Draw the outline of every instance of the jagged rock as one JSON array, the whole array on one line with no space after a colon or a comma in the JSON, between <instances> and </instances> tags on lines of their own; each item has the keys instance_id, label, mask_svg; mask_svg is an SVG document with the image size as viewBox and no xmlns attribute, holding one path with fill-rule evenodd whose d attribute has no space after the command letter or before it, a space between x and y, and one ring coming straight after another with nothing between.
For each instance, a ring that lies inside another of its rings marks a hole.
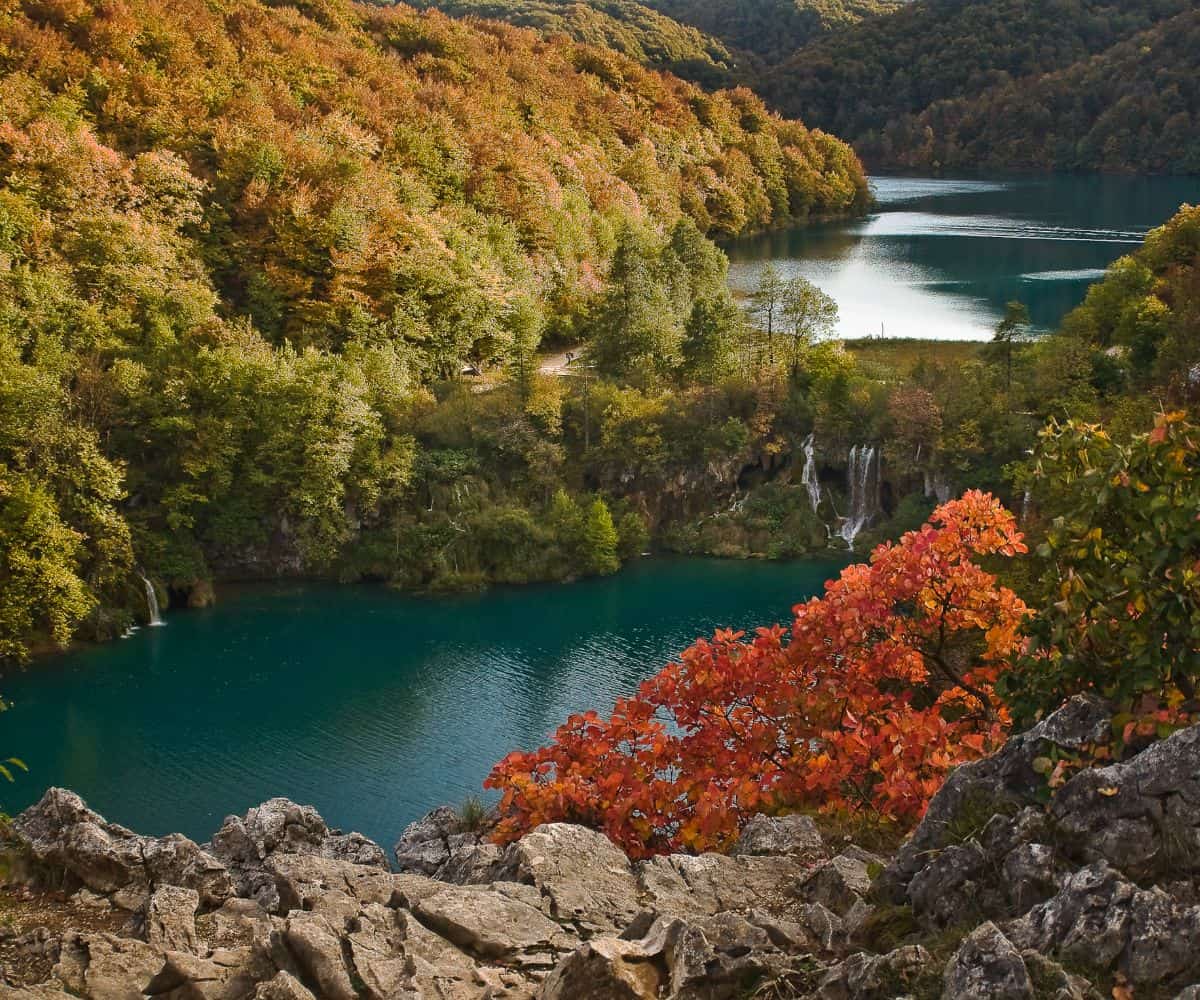
<instances>
[{"instance_id":1,"label":"jagged rock","mask_svg":"<svg viewBox=\"0 0 1200 1000\"><path fill-rule=\"evenodd\" d=\"M388 866L385 853L379 846L360 834L331 829L312 806L301 806L285 798L274 798L251 809L242 817L228 816L211 841L211 851L236 877L238 895L254 899L270 912L276 912L279 907L274 877L264 864L272 857L288 855L312 856L386 870Z\"/></svg>"},{"instance_id":2,"label":"jagged rock","mask_svg":"<svg viewBox=\"0 0 1200 1000\"><path fill-rule=\"evenodd\" d=\"M1136 882L1159 875L1200 872L1200 727L1189 727L1153 744L1128 761L1081 771L1056 793L1052 805L1052 815L1062 834L1087 861L1103 859Z\"/></svg>"},{"instance_id":3,"label":"jagged rock","mask_svg":"<svg viewBox=\"0 0 1200 1000\"><path fill-rule=\"evenodd\" d=\"M1029 972L1020 953L990 920L981 925L965 938L945 969L943 1000L1033 1000L1034 991Z\"/></svg>"},{"instance_id":4,"label":"jagged rock","mask_svg":"<svg viewBox=\"0 0 1200 1000\"><path fill-rule=\"evenodd\" d=\"M1010 906L1012 914L1021 914L1054 895L1061 884L1062 873L1053 848L1045 844L1027 843L1018 846L1008 853L1002 864L1003 879L1007 887Z\"/></svg>"},{"instance_id":5,"label":"jagged rock","mask_svg":"<svg viewBox=\"0 0 1200 1000\"><path fill-rule=\"evenodd\" d=\"M1175 1000L1200 1000L1200 985L1193 985L1186 988L1176 995Z\"/></svg>"},{"instance_id":6,"label":"jagged rock","mask_svg":"<svg viewBox=\"0 0 1200 1000\"><path fill-rule=\"evenodd\" d=\"M345 939L356 981L369 1000L388 1000L409 992L410 980L409 967L404 951L404 932L395 912L378 904L369 904L350 921Z\"/></svg>"},{"instance_id":7,"label":"jagged rock","mask_svg":"<svg viewBox=\"0 0 1200 1000\"><path fill-rule=\"evenodd\" d=\"M544 982L538 994L539 1000L659 1000L665 977L659 966L653 962L639 943L609 938L600 938L586 943L566 957Z\"/></svg>"},{"instance_id":8,"label":"jagged rock","mask_svg":"<svg viewBox=\"0 0 1200 1000\"><path fill-rule=\"evenodd\" d=\"M1033 950L1024 950L1021 955L1035 987L1035 995L1046 1000L1105 1000L1093 986L1081 977L1067 973L1059 964Z\"/></svg>"},{"instance_id":9,"label":"jagged rock","mask_svg":"<svg viewBox=\"0 0 1200 1000\"><path fill-rule=\"evenodd\" d=\"M345 962L339 928L334 928L320 915L298 912L288 917L283 937L288 949L295 958L308 980L314 983L322 1000L359 1000Z\"/></svg>"},{"instance_id":10,"label":"jagged rock","mask_svg":"<svg viewBox=\"0 0 1200 1000\"><path fill-rule=\"evenodd\" d=\"M90 890L110 896L116 904L131 910L143 909L154 886L166 884L195 889L204 905L216 906L233 893L234 884L224 865L189 839L177 834L159 838L141 836L108 821L88 808L77 794L63 789L50 787L39 802L25 810L12 822L14 837L38 864L66 871Z\"/></svg>"},{"instance_id":11,"label":"jagged rock","mask_svg":"<svg viewBox=\"0 0 1200 1000\"><path fill-rule=\"evenodd\" d=\"M146 915L147 940L151 945L166 951L193 952L197 950L197 937L195 923L195 915L199 905L199 895L195 890L170 885L156 887L150 898Z\"/></svg>"},{"instance_id":12,"label":"jagged rock","mask_svg":"<svg viewBox=\"0 0 1200 1000\"><path fill-rule=\"evenodd\" d=\"M651 858L640 866L639 879L647 904L662 914L687 918L730 910L743 911L758 908L774 913L784 913L797 902L792 887L810 868L798 859L787 857L732 857L714 854L698 856L678 855Z\"/></svg>"},{"instance_id":13,"label":"jagged rock","mask_svg":"<svg viewBox=\"0 0 1200 1000\"><path fill-rule=\"evenodd\" d=\"M774 945L785 951L798 954L838 952L844 948L847 938L845 925L838 916L819 903L798 905L789 911L789 919L775 916L760 910L751 910L745 915L748 921L764 930Z\"/></svg>"},{"instance_id":14,"label":"jagged rock","mask_svg":"<svg viewBox=\"0 0 1200 1000\"><path fill-rule=\"evenodd\" d=\"M480 832L465 829L460 812L444 805L406 827L393 849L397 870L403 873L418 874L457 884L480 884L494 879L493 869L500 860L502 851L495 845L485 842Z\"/></svg>"},{"instance_id":15,"label":"jagged rock","mask_svg":"<svg viewBox=\"0 0 1200 1000\"><path fill-rule=\"evenodd\" d=\"M557 954L573 949L579 941L536 907L485 887L462 887L446 885L440 892L419 901L413 908L414 914L430 929L478 958L516 966L552 968Z\"/></svg>"},{"instance_id":16,"label":"jagged rock","mask_svg":"<svg viewBox=\"0 0 1200 1000\"><path fill-rule=\"evenodd\" d=\"M0 980L0 1000L76 1000L75 996L58 987L46 984L41 984L30 987L10 987Z\"/></svg>"},{"instance_id":17,"label":"jagged rock","mask_svg":"<svg viewBox=\"0 0 1200 1000\"><path fill-rule=\"evenodd\" d=\"M1057 895L1008 925L1005 933L1014 944L1092 968L1120 968L1133 984L1162 984L1194 977L1200 973L1200 955L1194 945L1200 938L1200 906L1182 906L1160 888L1143 889L1131 883L1104 862L1094 863L1067 877Z\"/></svg>"},{"instance_id":18,"label":"jagged rock","mask_svg":"<svg viewBox=\"0 0 1200 1000\"><path fill-rule=\"evenodd\" d=\"M427 928L411 913L399 909L395 916L403 934L405 955L412 965L412 986L421 997L435 997L450 1000L481 1000L485 989L496 984L486 982L483 973L474 961L445 939ZM513 977L506 982L502 979L500 985L508 988L520 981Z\"/></svg>"},{"instance_id":19,"label":"jagged rock","mask_svg":"<svg viewBox=\"0 0 1200 1000\"><path fill-rule=\"evenodd\" d=\"M254 994L254 1000L316 1000L312 993L298 980L288 972L282 971L267 982L259 984Z\"/></svg>"},{"instance_id":20,"label":"jagged rock","mask_svg":"<svg viewBox=\"0 0 1200 1000\"><path fill-rule=\"evenodd\" d=\"M500 868L507 877L535 886L550 902L550 913L556 920L572 922L587 934L603 933L624 927L639 910L639 885L628 858L620 849L600 833L575 825L557 823L540 826L506 849Z\"/></svg>"},{"instance_id":21,"label":"jagged rock","mask_svg":"<svg viewBox=\"0 0 1200 1000\"><path fill-rule=\"evenodd\" d=\"M58 962L54 967L54 976L71 994L87 997L91 1000L141 1000L144 988L163 965L163 952L143 942L110 934L83 934L69 931L63 938Z\"/></svg>"},{"instance_id":22,"label":"jagged rock","mask_svg":"<svg viewBox=\"0 0 1200 1000\"><path fill-rule=\"evenodd\" d=\"M256 901L231 897L218 909L202 918L205 929L203 937L215 946L230 947L249 943L266 937L272 929L271 917ZM197 934L201 933L198 925Z\"/></svg>"},{"instance_id":23,"label":"jagged rock","mask_svg":"<svg viewBox=\"0 0 1200 1000\"><path fill-rule=\"evenodd\" d=\"M989 886L985 880L993 873L989 860L977 842L949 846L930 859L925 867L914 874L908 886L908 898L916 915L939 927L964 924L988 915L998 915L995 911L1006 905L1006 898L999 886Z\"/></svg>"},{"instance_id":24,"label":"jagged rock","mask_svg":"<svg viewBox=\"0 0 1200 1000\"><path fill-rule=\"evenodd\" d=\"M278 854L267 858L262 870L273 877L277 909L283 913L295 909L312 909L316 900L336 890L364 903L376 902L386 905L391 904L395 890L392 874L387 871L346 861L305 854ZM264 895L261 889L257 895Z\"/></svg>"},{"instance_id":25,"label":"jagged rock","mask_svg":"<svg viewBox=\"0 0 1200 1000\"><path fill-rule=\"evenodd\" d=\"M907 989L928 973L931 962L928 952L920 945L906 945L883 955L855 954L830 970L822 980L817 991L818 1000L895 1000L903 995Z\"/></svg>"},{"instance_id":26,"label":"jagged rock","mask_svg":"<svg viewBox=\"0 0 1200 1000\"><path fill-rule=\"evenodd\" d=\"M815 823L811 817L802 815L771 817L757 814L745 824L731 853L735 855L768 856L792 855L805 860L817 860L827 857L829 852Z\"/></svg>"},{"instance_id":27,"label":"jagged rock","mask_svg":"<svg viewBox=\"0 0 1200 1000\"><path fill-rule=\"evenodd\" d=\"M985 822L995 814L1015 813L1034 802L1037 791L1045 788L1045 777L1034 770L1034 761L1054 746L1072 750L1103 741L1110 734L1111 716L1107 705L1093 696L1076 696L1029 731L1012 737L996 754L955 768L932 800L922 821L872 887L874 894L897 905L906 902L910 881L929 864L929 859L954 842L977 814Z\"/></svg>"},{"instance_id":28,"label":"jagged rock","mask_svg":"<svg viewBox=\"0 0 1200 1000\"><path fill-rule=\"evenodd\" d=\"M495 844L482 842L469 843L460 838L451 838L451 848L448 858L438 871L436 876L439 880L460 885L486 884L493 881L502 875L503 850Z\"/></svg>"},{"instance_id":29,"label":"jagged rock","mask_svg":"<svg viewBox=\"0 0 1200 1000\"><path fill-rule=\"evenodd\" d=\"M164 965L144 988L144 994L164 1000L231 1000L253 996L259 983L274 976L277 970L262 954L249 947L235 949L218 949L205 957L179 952L168 952Z\"/></svg>"},{"instance_id":30,"label":"jagged rock","mask_svg":"<svg viewBox=\"0 0 1200 1000\"><path fill-rule=\"evenodd\" d=\"M862 853L858 854L843 853L821 864L800 878L796 887L797 894L811 903L819 903L834 913L843 917L853 909L856 903L860 903L871 888L871 875L869 869L873 863L883 868L883 859L866 860Z\"/></svg>"}]
</instances>

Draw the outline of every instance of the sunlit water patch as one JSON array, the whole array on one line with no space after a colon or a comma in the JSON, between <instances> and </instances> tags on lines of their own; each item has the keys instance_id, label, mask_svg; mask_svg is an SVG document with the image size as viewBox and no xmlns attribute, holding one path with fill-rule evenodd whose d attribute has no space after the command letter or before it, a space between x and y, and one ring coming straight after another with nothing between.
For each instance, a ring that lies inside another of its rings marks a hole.
<instances>
[{"instance_id":1,"label":"sunlit water patch","mask_svg":"<svg viewBox=\"0 0 1200 1000\"><path fill-rule=\"evenodd\" d=\"M1167 220L1183 202L1200 199L1200 182L1196 178L1056 177L1010 179L879 178L873 182L878 209L868 218L773 233L728 244L731 286L741 298L751 294L764 263L774 261L784 276L805 276L834 297L839 306L838 336L847 337L880 336L964 340L990 339L1008 301L1024 301L1038 330L1053 329L1113 260L1137 247L1147 230Z\"/></svg>"}]
</instances>

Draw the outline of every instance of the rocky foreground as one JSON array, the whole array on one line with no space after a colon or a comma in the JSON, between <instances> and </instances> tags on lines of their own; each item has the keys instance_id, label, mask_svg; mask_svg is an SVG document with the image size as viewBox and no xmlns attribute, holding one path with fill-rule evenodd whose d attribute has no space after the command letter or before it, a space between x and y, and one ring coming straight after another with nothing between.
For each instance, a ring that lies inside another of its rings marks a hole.
<instances>
[{"instance_id":1,"label":"rocky foreground","mask_svg":"<svg viewBox=\"0 0 1200 1000\"><path fill-rule=\"evenodd\" d=\"M1178 732L1118 764L1079 772L1051 796L1037 758L1066 755L1108 738L1111 720L1100 702L1077 699L992 757L955 771L910 839L887 861L852 845L830 846L807 817L754 818L731 855L671 856L635 864L604 837L576 825L548 824L503 850L464 828L457 812L440 809L408 829L396 847L396 871L376 843L328 828L316 811L279 798L232 818L203 847L181 836L143 837L103 820L72 793L54 788L12 823L7 877L22 900L61 900L45 927L12 917L0 931L5 979L0 998L131 998L329 1000L519 1000L720 1000L755 997L859 1000L907 997L1082 1000L1099 997L1200 999L1200 727Z\"/></svg>"}]
</instances>

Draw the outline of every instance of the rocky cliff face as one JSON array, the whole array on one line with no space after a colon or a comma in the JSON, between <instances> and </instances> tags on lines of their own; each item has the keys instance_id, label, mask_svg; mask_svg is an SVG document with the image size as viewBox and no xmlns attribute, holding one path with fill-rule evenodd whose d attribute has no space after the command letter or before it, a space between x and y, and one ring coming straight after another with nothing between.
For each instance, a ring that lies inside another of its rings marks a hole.
<instances>
[{"instance_id":1,"label":"rocky cliff face","mask_svg":"<svg viewBox=\"0 0 1200 1000\"><path fill-rule=\"evenodd\" d=\"M453 810L438 810L403 833L390 868L380 847L358 835L331 830L314 810L278 798L232 818L203 847L181 836L146 838L102 819L71 792L54 789L12 824L8 894L18 902L0 939L0 998L206 998L210 1000L392 1000L729 1000L754 997L859 1000L917 997L1083 1000L1105 996L1200 998L1200 728L1182 731L1123 762L1079 773L1051 796L1034 761L1050 752L1065 754L1102 739L1111 723L1101 703L1078 699L992 757L956 771L933 802L924 821L890 861L850 845L830 846L807 817L754 818L730 855L672 856L634 864L604 837L578 826L548 824L503 850L467 829Z\"/></svg>"}]
</instances>

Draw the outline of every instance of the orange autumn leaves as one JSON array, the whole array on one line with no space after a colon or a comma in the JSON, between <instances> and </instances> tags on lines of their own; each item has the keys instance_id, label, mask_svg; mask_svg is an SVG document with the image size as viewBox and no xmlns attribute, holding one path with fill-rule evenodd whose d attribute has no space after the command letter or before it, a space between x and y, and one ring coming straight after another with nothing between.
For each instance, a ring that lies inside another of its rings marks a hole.
<instances>
[{"instance_id":1,"label":"orange autumn leaves","mask_svg":"<svg viewBox=\"0 0 1200 1000\"><path fill-rule=\"evenodd\" d=\"M618 701L609 719L592 712L571 716L546 746L529 753L514 752L494 767L486 786L502 791L497 839L506 843L543 822L572 821L601 830L635 857L676 850L698 851L728 847L747 815L784 809L861 810L900 822L917 819L951 767L993 751L1005 738L1009 718L991 691L1003 661L1014 651L1026 606L974 560L1026 551L1012 516L990 495L975 491L940 507L922 528L875 550L868 564L851 566L826 586L826 595L796 606L791 627L759 628L753 636L726 630L697 642L640 687L636 696Z\"/></svg>"}]
</instances>

